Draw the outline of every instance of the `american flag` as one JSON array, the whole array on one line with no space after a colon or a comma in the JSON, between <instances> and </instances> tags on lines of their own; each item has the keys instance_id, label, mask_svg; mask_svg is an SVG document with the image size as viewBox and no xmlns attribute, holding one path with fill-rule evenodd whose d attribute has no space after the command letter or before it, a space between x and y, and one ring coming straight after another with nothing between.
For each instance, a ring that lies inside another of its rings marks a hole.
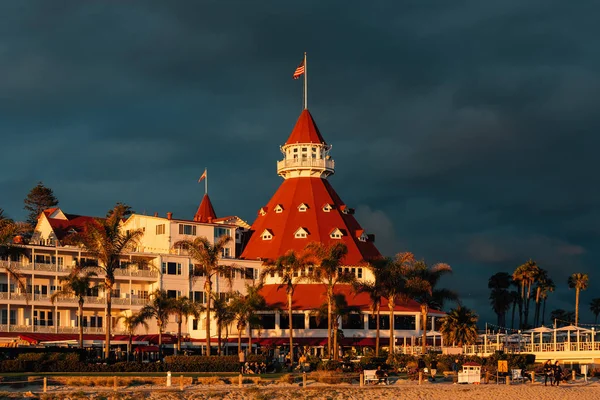
<instances>
[{"instance_id":1,"label":"american flag","mask_svg":"<svg viewBox=\"0 0 600 400\"><path fill-rule=\"evenodd\" d=\"M304 59L296 69L293 75L293 79L297 79L305 73L305 70Z\"/></svg>"}]
</instances>

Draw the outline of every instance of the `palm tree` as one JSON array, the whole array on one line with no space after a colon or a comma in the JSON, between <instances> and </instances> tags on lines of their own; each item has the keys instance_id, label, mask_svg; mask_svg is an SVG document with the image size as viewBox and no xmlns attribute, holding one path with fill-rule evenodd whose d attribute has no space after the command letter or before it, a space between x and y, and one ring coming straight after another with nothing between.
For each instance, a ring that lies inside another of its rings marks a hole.
<instances>
[{"instance_id":1,"label":"palm tree","mask_svg":"<svg viewBox=\"0 0 600 400\"><path fill-rule=\"evenodd\" d=\"M233 272L238 268L228 265L218 265L223 251L227 245L231 242L232 238L228 236L222 236L216 240L213 245L206 237L199 237L192 240L184 240L176 242L174 246L187 250L191 258L199 264L195 264L190 277L191 286L197 278L201 276L205 276L204 288L206 303L206 343L207 355L211 355L210 335L212 279L220 272L227 276L231 277Z\"/></svg>"},{"instance_id":2,"label":"palm tree","mask_svg":"<svg viewBox=\"0 0 600 400\"><path fill-rule=\"evenodd\" d=\"M289 331L290 357L293 363L293 318L292 307L293 295L298 281L297 276L303 271L309 262L305 254L297 254L294 250L290 250L275 261L267 261L261 275L261 283L269 274L277 275L280 282L278 289L285 288L287 297L288 307Z\"/></svg>"},{"instance_id":3,"label":"palm tree","mask_svg":"<svg viewBox=\"0 0 600 400\"><path fill-rule=\"evenodd\" d=\"M105 358L110 358L110 350L112 319L112 305L113 289L115 282L115 271L120 268L120 258L126 252L133 250L144 233L141 229L121 231L121 222L132 213L131 208L125 204L117 203L114 208L107 213L107 217L103 219L97 219L92 223L87 223L82 233L75 234L67 240L81 244L89 254L96 258L99 262L98 268L105 274L104 283L106 302L106 328L105 332L106 338Z\"/></svg>"},{"instance_id":4,"label":"palm tree","mask_svg":"<svg viewBox=\"0 0 600 400\"><path fill-rule=\"evenodd\" d=\"M512 282L512 276L505 272L500 272L491 276L488 281L488 288L492 290L489 297L492 308L497 315L497 322L498 326L506 327L506 314L511 307L512 299L508 290Z\"/></svg>"},{"instance_id":5,"label":"palm tree","mask_svg":"<svg viewBox=\"0 0 600 400\"><path fill-rule=\"evenodd\" d=\"M533 284L536 280L540 270L535 261L530 260L516 268L513 274L513 280L519 283L521 288L521 296L523 307L523 317L520 328L524 328L528 325L529 305L531 294L531 289Z\"/></svg>"},{"instance_id":6,"label":"palm tree","mask_svg":"<svg viewBox=\"0 0 600 400\"><path fill-rule=\"evenodd\" d=\"M568 285L570 289L576 289L575 316L575 325L578 326L579 314L579 298L581 290L586 290L588 286L589 279L587 274L578 273L574 273L569 277L568 281Z\"/></svg>"},{"instance_id":7,"label":"palm tree","mask_svg":"<svg viewBox=\"0 0 600 400\"><path fill-rule=\"evenodd\" d=\"M25 253L24 248L14 245L14 240L16 236L26 233L30 230L30 226L27 224L19 222L15 222L4 214L4 210L0 208L0 260L5 258L10 261ZM10 279L16 283L22 293L26 293L26 302L29 303L29 297L27 291L27 287L25 283L25 277L19 272L17 267L9 263L5 263L4 267Z\"/></svg>"},{"instance_id":8,"label":"palm tree","mask_svg":"<svg viewBox=\"0 0 600 400\"><path fill-rule=\"evenodd\" d=\"M374 260L369 264L369 268L372 272L375 280L371 282L367 281L359 282L358 281L353 284L353 288L356 293L366 293L369 295L371 310L371 314L375 316L376 320L376 336L375 351L376 357L379 357L380 333L380 313L381 299L384 293L383 291L384 287L382 277L383 269L386 265Z\"/></svg>"},{"instance_id":9,"label":"palm tree","mask_svg":"<svg viewBox=\"0 0 600 400\"><path fill-rule=\"evenodd\" d=\"M451 310L442 320L440 330L443 336L445 342L460 346L472 344L476 342L478 333L477 329L477 325L478 316L471 310L459 304L457 307Z\"/></svg>"},{"instance_id":10,"label":"palm tree","mask_svg":"<svg viewBox=\"0 0 600 400\"><path fill-rule=\"evenodd\" d=\"M427 325L428 312L430 307L441 309L446 300L458 301L458 296L454 292L447 289L437 289L436 287L441 277L452 272L452 268L447 264L441 262L430 267L423 261L406 263L406 269L405 273L407 278L406 285L410 296L415 300L420 303L422 332L422 354L426 353Z\"/></svg>"},{"instance_id":11,"label":"palm tree","mask_svg":"<svg viewBox=\"0 0 600 400\"><path fill-rule=\"evenodd\" d=\"M542 287L541 295L540 295L543 301L542 307L541 318L541 325L544 325L545 321L545 315L546 305L548 294L554 292L555 290L555 285L552 279L548 278L547 278L544 283Z\"/></svg>"},{"instance_id":12,"label":"palm tree","mask_svg":"<svg viewBox=\"0 0 600 400\"><path fill-rule=\"evenodd\" d=\"M241 341L242 333L248 326L248 347L251 351L252 341L252 328L258 326L260 322L260 317L256 313L256 311L266 310L268 307L265 299L260 293L262 285L253 286L249 285L246 285L246 294L244 295L238 292L235 293L232 298L231 307L238 332L238 354L241 350Z\"/></svg>"},{"instance_id":13,"label":"palm tree","mask_svg":"<svg viewBox=\"0 0 600 400\"><path fill-rule=\"evenodd\" d=\"M550 312L550 318L555 322L556 328L572 324L575 319L575 313L572 311L566 311L562 309L556 309Z\"/></svg>"},{"instance_id":14,"label":"palm tree","mask_svg":"<svg viewBox=\"0 0 600 400\"><path fill-rule=\"evenodd\" d=\"M333 300L335 287L339 284L351 284L357 280L353 273L340 273L342 262L348 252L347 246L343 243L336 243L328 246L318 242L312 242L307 245L305 249L312 261L317 267L313 273L305 276L311 281L323 284L325 287L325 291L328 307L327 317L328 333L328 351L329 359L332 358L332 314ZM338 360L337 347L336 351L333 355L334 360Z\"/></svg>"},{"instance_id":15,"label":"palm tree","mask_svg":"<svg viewBox=\"0 0 600 400\"><path fill-rule=\"evenodd\" d=\"M149 327L146 321L142 319L139 313L135 314L132 314L128 316L123 315L118 317L117 321L122 321L126 332L128 336L127 361L130 361L132 350L132 339L134 334L136 330L139 326L143 326L147 331Z\"/></svg>"},{"instance_id":16,"label":"palm tree","mask_svg":"<svg viewBox=\"0 0 600 400\"><path fill-rule=\"evenodd\" d=\"M590 310L595 316L595 321L594 323L596 324L598 320L598 316L600 315L600 298L595 298L591 300L590 305Z\"/></svg>"},{"instance_id":17,"label":"palm tree","mask_svg":"<svg viewBox=\"0 0 600 400\"><path fill-rule=\"evenodd\" d=\"M405 252L403 253L398 253L394 260L386 260L383 268L382 277L384 295L388 302L388 307L390 314L390 343L389 348L390 354L393 354L395 346L394 333L394 309L396 305L396 301L408 301L408 291L406 285L406 272L410 266L415 260L413 253Z\"/></svg>"},{"instance_id":18,"label":"palm tree","mask_svg":"<svg viewBox=\"0 0 600 400\"><path fill-rule=\"evenodd\" d=\"M518 291L513 290L509 292L509 294L512 304L512 308L511 329L515 330L514 329L515 323L515 312L518 306L519 310L519 327L521 324L521 319L522 311L521 313L522 303L522 299Z\"/></svg>"},{"instance_id":19,"label":"palm tree","mask_svg":"<svg viewBox=\"0 0 600 400\"><path fill-rule=\"evenodd\" d=\"M222 333L223 327L227 325L228 322L232 320L232 312L229 306L227 298L223 297L218 293L212 293L213 301L213 314L216 321L217 333L217 339L218 355L221 356L222 354Z\"/></svg>"},{"instance_id":20,"label":"palm tree","mask_svg":"<svg viewBox=\"0 0 600 400\"><path fill-rule=\"evenodd\" d=\"M62 284L62 289L54 292L50 298L53 305L59 297L68 297L75 296L78 300L79 338L79 345L82 350L83 348L83 311L84 303L92 282L92 278L98 275L92 271L86 271L79 267L74 267L69 275L59 278L59 280Z\"/></svg>"},{"instance_id":21,"label":"palm tree","mask_svg":"<svg viewBox=\"0 0 600 400\"><path fill-rule=\"evenodd\" d=\"M182 329L182 325L184 318L187 323L189 316L199 319L201 311L204 311L204 307L200 304L196 303L191 300L186 296L183 296L173 300L172 309L169 311L176 316L176 321L178 325L177 345L176 350L176 354L181 351Z\"/></svg>"},{"instance_id":22,"label":"palm tree","mask_svg":"<svg viewBox=\"0 0 600 400\"><path fill-rule=\"evenodd\" d=\"M548 272L544 269L540 268L537 275L534 289L535 291L535 302L534 323L534 327L539 325L543 295L544 290L546 290L546 284L549 279Z\"/></svg>"},{"instance_id":23,"label":"palm tree","mask_svg":"<svg viewBox=\"0 0 600 400\"><path fill-rule=\"evenodd\" d=\"M159 335L159 358L162 359L162 335L174 306L174 299L168 297L167 292L163 290L158 289L151 294L151 301L140 310L139 314L141 319L145 321L152 318L156 319Z\"/></svg>"}]
</instances>

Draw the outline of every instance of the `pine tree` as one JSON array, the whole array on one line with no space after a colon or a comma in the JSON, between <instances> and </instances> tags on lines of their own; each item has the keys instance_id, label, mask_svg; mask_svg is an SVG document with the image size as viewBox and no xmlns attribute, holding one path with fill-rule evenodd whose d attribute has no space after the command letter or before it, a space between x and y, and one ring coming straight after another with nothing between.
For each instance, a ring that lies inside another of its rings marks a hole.
<instances>
[{"instance_id":1,"label":"pine tree","mask_svg":"<svg viewBox=\"0 0 600 400\"><path fill-rule=\"evenodd\" d=\"M43 210L54 207L58 205L58 200L54 195L52 189L46 187L42 182L39 182L28 194L24 201L24 209L29 212L27 222L29 224L34 228L36 226L38 217Z\"/></svg>"}]
</instances>

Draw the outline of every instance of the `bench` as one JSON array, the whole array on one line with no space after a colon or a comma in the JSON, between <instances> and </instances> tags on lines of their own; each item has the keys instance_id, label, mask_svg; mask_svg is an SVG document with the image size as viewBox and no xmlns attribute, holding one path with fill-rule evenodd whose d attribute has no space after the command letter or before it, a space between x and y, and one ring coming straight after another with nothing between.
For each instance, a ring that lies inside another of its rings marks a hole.
<instances>
[{"instance_id":1,"label":"bench","mask_svg":"<svg viewBox=\"0 0 600 400\"><path fill-rule=\"evenodd\" d=\"M365 385L369 384L370 383L378 384L380 380L377 376L376 374L377 370L365 370L363 371L364 377L364 381ZM387 377L383 378L382 378L387 385L388 382L388 378Z\"/></svg>"}]
</instances>

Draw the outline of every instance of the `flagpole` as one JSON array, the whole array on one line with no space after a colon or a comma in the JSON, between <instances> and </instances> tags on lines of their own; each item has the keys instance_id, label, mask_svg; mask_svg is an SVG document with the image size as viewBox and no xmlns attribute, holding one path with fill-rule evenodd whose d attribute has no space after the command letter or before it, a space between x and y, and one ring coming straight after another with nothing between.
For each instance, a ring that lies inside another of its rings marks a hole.
<instances>
[{"instance_id":1,"label":"flagpole","mask_svg":"<svg viewBox=\"0 0 600 400\"><path fill-rule=\"evenodd\" d=\"M306 52L304 52L304 107L305 111L307 108L308 98L307 87L308 89L307 82L307 59Z\"/></svg>"},{"instance_id":2,"label":"flagpole","mask_svg":"<svg viewBox=\"0 0 600 400\"><path fill-rule=\"evenodd\" d=\"M208 178L207 169L205 166L205 195L207 195L208 191Z\"/></svg>"}]
</instances>

